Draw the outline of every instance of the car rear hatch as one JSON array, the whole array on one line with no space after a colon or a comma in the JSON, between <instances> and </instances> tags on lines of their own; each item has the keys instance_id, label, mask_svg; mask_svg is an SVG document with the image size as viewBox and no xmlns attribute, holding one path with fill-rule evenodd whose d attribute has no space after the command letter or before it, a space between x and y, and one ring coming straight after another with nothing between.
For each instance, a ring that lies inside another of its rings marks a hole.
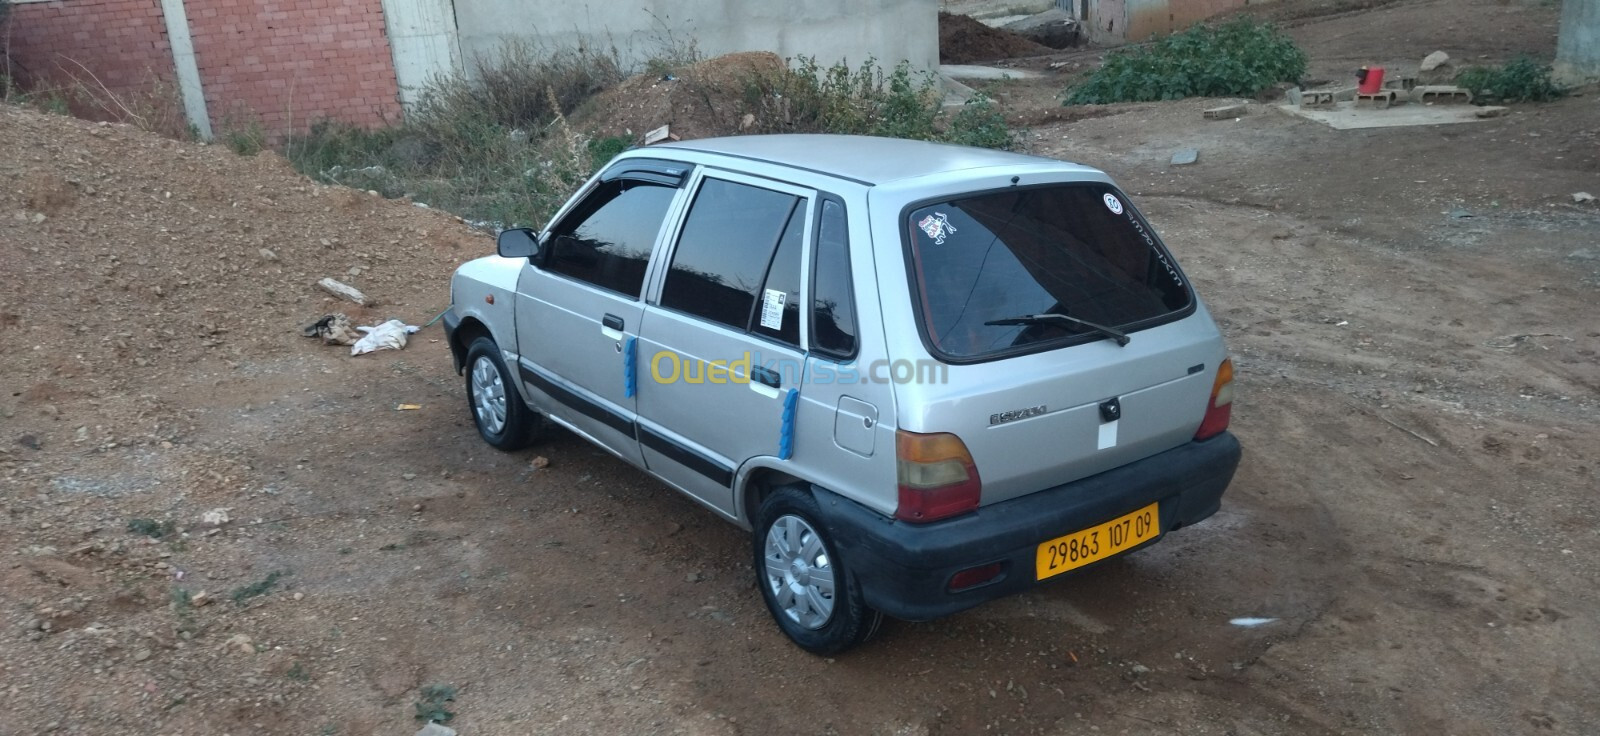
<instances>
[{"instance_id":1,"label":"car rear hatch","mask_svg":"<svg viewBox=\"0 0 1600 736\"><path fill-rule=\"evenodd\" d=\"M981 504L987 505L1086 477L1172 448L1192 439L1206 412L1214 378L1225 353L1219 332L1152 228L1115 187L1100 181L1016 187L915 203L901 213L908 283L920 340L899 341L896 357L922 360L912 371L891 364L888 374L895 381L900 428L913 432L955 434L966 444L981 480Z\"/></svg>"}]
</instances>

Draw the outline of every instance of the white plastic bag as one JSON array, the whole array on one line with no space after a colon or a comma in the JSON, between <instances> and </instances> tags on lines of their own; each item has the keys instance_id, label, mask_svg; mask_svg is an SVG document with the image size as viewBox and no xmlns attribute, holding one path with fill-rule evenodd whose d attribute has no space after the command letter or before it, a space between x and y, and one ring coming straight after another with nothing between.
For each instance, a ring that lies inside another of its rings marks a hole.
<instances>
[{"instance_id":1,"label":"white plastic bag","mask_svg":"<svg viewBox=\"0 0 1600 736\"><path fill-rule=\"evenodd\" d=\"M420 327L407 325L399 320L390 320L373 327L357 327L357 329L366 334L352 346L352 356L368 353L383 349L403 349L407 342L407 335L419 331Z\"/></svg>"}]
</instances>

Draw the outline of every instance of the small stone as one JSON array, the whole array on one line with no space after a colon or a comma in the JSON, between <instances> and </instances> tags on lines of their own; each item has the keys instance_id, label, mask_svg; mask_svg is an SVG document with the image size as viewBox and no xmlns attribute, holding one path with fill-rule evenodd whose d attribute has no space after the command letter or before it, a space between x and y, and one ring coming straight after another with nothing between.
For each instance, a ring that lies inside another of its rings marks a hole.
<instances>
[{"instance_id":1,"label":"small stone","mask_svg":"<svg viewBox=\"0 0 1600 736\"><path fill-rule=\"evenodd\" d=\"M1138 676L1144 675L1152 672L1151 668L1141 664L1134 664L1130 669L1130 671L1133 675Z\"/></svg>"},{"instance_id":2,"label":"small stone","mask_svg":"<svg viewBox=\"0 0 1600 736\"><path fill-rule=\"evenodd\" d=\"M294 601L299 601L303 600L305 596L303 592L295 592L292 597Z\"/></svg>"},{"instance_id":3,"label":"small stone","mask_svg":"<svg viewBox=\"0 0 1600 736\"><path fill-rule=\"evenodd\" d=\"M1195 164L1198 159L1198 153L1197 149L1181 149L1173 154L1170 163L1175 166L1190 165Z\"/></svg>"},{"instance_id":4,"label":"small stone","mask_svg":"<svg viewBox=\"0 0 1600 736\"><path fill-rule=\"evenodd\" d=\"M420 503L412 505L412 510L415 512L421 512L425 509L424 504Z\"/></svg>"},{"instance_id":5,"label":"small stone","mask_svg":"<svg viewBox=\"0 0 1600 736\"><path fill-rule=\"evenodd\" d=\"M740 130L747 130L754 126L756 118L754 114L747 113L742 116L740 123Z\"/></svg>"},{"instance_id":6,"label":"small stone","mask_svg":"<svg viewBox=\"0 0 1600 736\"><path fill-rule=\"evenodd\" d=\"M269 261L276 261L278 258L276 254L271 250L266 248L259 248L258 253L262 259Z\"/></svg>"},{"instance_id":7,"label":"small stone","mask_svg":"<svg viewBox=\"0 0 1600 736\"><path fill-rule=\"evenodd\" d=\"M1419 67L1421 71L1431 71L1449 63L1450 57L1446 52L1440 51L1436 51L1427 55L1422 61Z\"/></svg>"},{"instance_id":8,"label":"small stone","mask_svg":"<svg viewBox=\"0 0 1600 736\"><path fill-rule=\"evenodd\" d=\"M434 722L430 722L416 733L415 736L457 736L457 732L453 729L443 725Z\"/></svg>"},{"instance_id":9,"label":"small stone","mask_svg":"<svg viewBox=\"0 0 1600 736\"><path fill-rule=\"evenodd\" d=\"M1579 203L1592 202L1596 200L1595 196L1587 192L1574 192L1571 196L1574 203Z\"/></svg>"},{"instance_id":10,"label":"small stone","mask_svg":"<svg viewBox=\"0 0 1600 736\"><path fill-rule=\"evenodd\" d=\"M225 646L247 654L256 654L255 646L252 640L249 636L242 634L236 634L227 640Z\"/></svg>"},{"instance_id":11,"label":"small stone","mask_svg":"<svg viewBox=\"0 0 1600 736\"><path fill-rule=\"evenodd\" d=\"M360 291L348 285L330 278L324 278L317 282L317 286L333 295L364 306L368 303L367 297Z\"/></svg>"},{"instance_id":12,"label":"small stone","mask_svg":"<svg viewBox=\"0 0 1600 736\"><path fill-rule=\"evenodd\" d=\"M407 472L402 474L402 478L405 480L413 480L418 476L414 473Z\"/></svg>"},{"instance_id":13,"label":"small stone","mask_svg":"<svg viewBox=\"0 0 1600 736\"><path fill-rule=\"evenodd\" d=\"M1210 120L1218 120L1242 117L1248 113L1248 104L1244 103L1235 104L1207 109L1203 113L1204 118Z\"/></svg>"},{"instance_id":14,"label":"small stone","mask_svg":"<svg viewBox=\"0 0 1600 736\"><path fill-rule=\"evenodd\" d=\"M147 649L140 649L133 654L132 657L133 661L140 662L147 660L152 656L152 652Z\"/></svg>"},{"instance_id":15,"label":"small stone","mask_svg":"<svg viewBox=\"0 0 1600 736\"><path fill-rule=\"evenodd\" d=\"M703 578L702 574L698 572L690 572L685 577L686 581L690 583L695 583L700 582Z\"/></svg>"},{"instance_id":16,"label":"small stone","mask_svg":"<svg viewBox=\"0 0 1600 736\"><path fill-rule=\"evenodd\" d=\"M529 464L535 469L542 469L547 468L550 464L550 460L543 456L535 456Z\"/></svg>"},{"instance_id":17,"label":"small stone","mask_svg":"<svg viewBox=\"0 0 1600 736\"><path fill-rule=\"evenodd\" d=\"M40 224L44 222L49 218L43 213L41 212L37 212L32 215L30 219L33 224Z\"/></svg>"},{"instance_id":18,"label":"small stone","mask_svg":"<svg viewBox=\"0 0 1600 736\"><path fill-rule=\"evenodd\" d=\"M213 602L213 597L209 595L206 591L202 591L191 596L190 600L190 604L195 607L200 607L205 606Z\"/></svg>"}]
</instances>

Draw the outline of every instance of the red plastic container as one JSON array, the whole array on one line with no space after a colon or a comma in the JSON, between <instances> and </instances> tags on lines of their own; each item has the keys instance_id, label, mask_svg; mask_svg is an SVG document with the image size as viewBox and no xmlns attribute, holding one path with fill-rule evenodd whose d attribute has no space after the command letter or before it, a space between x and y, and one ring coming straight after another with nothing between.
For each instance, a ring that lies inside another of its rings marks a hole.
<instances>
[{"instance_id":1,"label":"red plastic container","mask_svg":"<svg viewBox=\"0 0 1600 736\"><path fill-rule=\"evenodd\" d=\"M1362 67L1358 72L1358 93L1363 94L1375 94L1381 90L1385 72L1383 67L1373 66L1375 67Z\"/></svg>"}]
</instances>

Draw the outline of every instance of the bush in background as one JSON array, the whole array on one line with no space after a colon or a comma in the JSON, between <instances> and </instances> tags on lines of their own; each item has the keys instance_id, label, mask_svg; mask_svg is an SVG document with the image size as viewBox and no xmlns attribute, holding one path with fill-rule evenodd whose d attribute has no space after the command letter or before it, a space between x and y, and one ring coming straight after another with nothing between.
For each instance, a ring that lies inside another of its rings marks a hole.
<instances>
[{"instance_id":1,"label":"bush in background","mask_svg":"<svg viewBox=\"0 0 1600 736\"><path fill-rule=\"evenodd\" d=\"M1523 56L1497 67L1474 66L1463 69L1455 79L1457 85L1471 90L1476 102L1548 102L1565 96L1566 90L1556 84L1551 78L1552 70L1549 65L1542 64L1529 57Z\"/></svg>"},{"instance_id":2,"label":"bush in background","mask_svg":"<svg viewBox=\"0 0 1600 736\"><path fill-rule=\"evenodd\" d=\"M599 167L634 143L631 138L591 136L571 125L567 115L624 79L616 51L544 50L513 43L480 64L472 78L449 77L433 80L400 126L375 131L326 121L286 143L284 153L299 170L320 181L374 191L391 198L406 196L478 222L500 226L542 226L578 187ZM711 110L731 135L747 111L757 123L742 132L819 132L865 134L1005 148L1012 146L1012 134L991 100L980 95L951 115L944 114L940 89L932 75L915 75L905 63L886 73L871 60L855 70L841 63L823 70L811 59L777 71L748 72L734 81L742 96L737 110ZM674 44L645 67L653 74L671 75L693 63L693 45ZM249 129L230 130L224 140L243 153L253 147Z\"/></svg>"},{"instance_id":3,"label":"bush in background","mask_svg":"<svg viewBox=\"0 0 1600 736\"><path fill-rule=\"evenodd\" d=\"M1252 96L1278 82L1296 82L1307 70L1307 55L1278 27L1243 16L1217 24L1201 24L1142 46L1109 53L1101 67L1068 94L1065 104L1097 104L1178 99L1195 96Z\"/></svg>"},{"instance_id":4,"label":"bush in background","mask_svg":"<svg viewBox=\"0 0 1600 736\"><path fill-rule=\"evenodd\" d=\"M995 148L1010 148L1014 142L1004 119L988 97L979 95L947 119L943 111L943 94L933 74L916 75L904 61L886 74L872 59L853 69L842 62L823 70L813 58L800 58L779 71L752 73L745 79L741 111L754 117L750 133L823 133L867 135L957 143Z\"/></svg>"}]
</instances>

